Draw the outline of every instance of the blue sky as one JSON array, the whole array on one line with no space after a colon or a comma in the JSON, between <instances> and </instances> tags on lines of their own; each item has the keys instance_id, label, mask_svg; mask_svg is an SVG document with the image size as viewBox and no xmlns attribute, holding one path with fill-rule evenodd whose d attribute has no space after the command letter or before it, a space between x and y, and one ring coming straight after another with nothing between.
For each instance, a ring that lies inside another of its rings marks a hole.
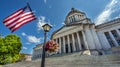
<instances>
[{"instance_id":1,"label":"blue sky","mask_svg":"<svg viewBox=\"0 0 120 67\"><path fill-rule=\"evenodd\" d=\"M41 27L44 23L48 23L52 25L52 28L48 34L48 39L46 40L49 40L52 33L53 32L58 29L65 24L63 24L66 16L71 9L73 7L81 11L86 13L87 17L91 19L91 21L98 25L100 24L120 17L120 1L118 0L1 0L0 3L0 35L1 33L4 37L5 36L12 33L11 32L3 23L2 24L3 19L20 8L21 8L27 5L26 4L28 1L32 9L35 13L35 14L38 19L31 22L23 26L19 29L13 33L19 36L20 36L22 43L23 46L21 52L24 53L32 54L32 50L37 44L42 43L44 38L43 39L44 32Z\"/></svg>"}]
</instances>

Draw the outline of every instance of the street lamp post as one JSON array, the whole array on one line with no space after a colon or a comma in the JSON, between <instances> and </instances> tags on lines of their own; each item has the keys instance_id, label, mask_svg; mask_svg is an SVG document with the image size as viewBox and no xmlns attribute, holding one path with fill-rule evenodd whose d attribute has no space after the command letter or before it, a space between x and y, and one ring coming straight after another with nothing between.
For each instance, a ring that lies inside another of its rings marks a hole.
<instances>
[{"instance_id":1,"label":"street lamp post","mask_svg":"<svg viewBox=\"0 0 120 67\"><path fill-rule=\"evenodd\" d=\"M52 27L48 24L46 24L42 26L44 31L44 41L42 54L41 67L45 67L45 48L46 44L47 32L49 32L49 31Z\"/></svg>"}]
</instances>

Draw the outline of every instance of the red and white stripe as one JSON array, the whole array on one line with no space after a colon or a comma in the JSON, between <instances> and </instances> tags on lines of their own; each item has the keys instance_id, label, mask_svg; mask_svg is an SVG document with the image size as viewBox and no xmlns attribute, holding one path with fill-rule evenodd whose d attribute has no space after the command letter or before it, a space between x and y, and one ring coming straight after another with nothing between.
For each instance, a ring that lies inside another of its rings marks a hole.
<instances>
[{"instance_id":1,"label":"red and white stripe","mask_svg":"<svg viewBox=\"0 0 120 67\"><path fill-rule=\"evenodd\" d=\"M31 12L24 12L24 10L22 9L20 9L8 17L3 21L4 25L5 25L13 32L18 29L23 25L27 23L32 21L32 20L36 19L33 13Z\"/></svg>"}]
</instances>

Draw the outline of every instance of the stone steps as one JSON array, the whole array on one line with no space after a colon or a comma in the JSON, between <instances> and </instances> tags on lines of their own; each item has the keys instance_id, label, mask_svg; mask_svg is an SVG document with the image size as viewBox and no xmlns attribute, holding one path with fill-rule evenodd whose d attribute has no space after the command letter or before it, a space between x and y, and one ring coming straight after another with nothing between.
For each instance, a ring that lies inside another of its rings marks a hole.
<instances>
[{"instance_id":1,"label":"stone steps","mask_svg":"<svg viewBox=\"0 0 120 67\"><path fill-rule=\"evenodd\" d=\"M57 56L46 58L45 67L120 67L120 55L107 55L99 56L95 56L81 55L81 53L73 53L75 54L71 54L65 55ZM39 60L28 62L21 62L13 64L11 64L3 66L4 67L40 67L41 59L37 59Z\"/></svg>"}]
</instances>

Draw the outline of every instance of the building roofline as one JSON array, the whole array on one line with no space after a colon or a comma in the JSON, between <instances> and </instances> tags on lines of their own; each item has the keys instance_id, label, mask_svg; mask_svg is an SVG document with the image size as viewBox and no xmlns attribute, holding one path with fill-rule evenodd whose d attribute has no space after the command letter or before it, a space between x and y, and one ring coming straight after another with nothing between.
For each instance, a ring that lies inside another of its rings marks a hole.
<instances>
[{"instance_id":1,"label":"building roofline","mask_svg":"<svg viewBox=\"0 0 120 67\"><path fill-rule=\"evenodd\" d=\"M20 53L21 54L30 55L31 57L32 54Z\"/></svg>"},{"instance_id":2,"label":"building roofline","mask_svg":"<svg viewBox=\"0 0 120 67\"><path fill-rule=\"evenodd\" d=\"M53 37L53 35L65 27L74 26L81 25L82 24L86 25L87 24L95 24L93 23L75 23L71 24L68 24L63 26L59 29L53 32L52 36L51 34L51 40Z\"/></svg>"},{"instance_id":3,"label":"building roofline","mask_svg":"<svg viewBox=\"0 0 120 67\"><path fill-rule=\"evenodd\" d=\"M54 31L52 34L50 39L52 39L53 35L60 30L66 26L65 24L64 26L63 26L59 29Z\"/></svg>"},{"instance_id":4,"label":"building roofline","mask_svg":"<svg viewBox=\"0 0 120 67\"><path fill-rule=\"evenodd\" d=\"M34 49L38 46L41 45L42 47L43 43L39 44L32 48Z\"/></svg>"},{"instance_id":5,"label":"building roofline","mask_svg":"<svg viewBox=\"0 0 120 67\"><path fill-rule=\"evenodd\" d=\"M102 28L108 26L112 25L110 24L120 23L120 18L118 18L113 20L112 20L101 24L96 26L96 28L99 28L97 29Z\"/></svg>"}]
</instances>

